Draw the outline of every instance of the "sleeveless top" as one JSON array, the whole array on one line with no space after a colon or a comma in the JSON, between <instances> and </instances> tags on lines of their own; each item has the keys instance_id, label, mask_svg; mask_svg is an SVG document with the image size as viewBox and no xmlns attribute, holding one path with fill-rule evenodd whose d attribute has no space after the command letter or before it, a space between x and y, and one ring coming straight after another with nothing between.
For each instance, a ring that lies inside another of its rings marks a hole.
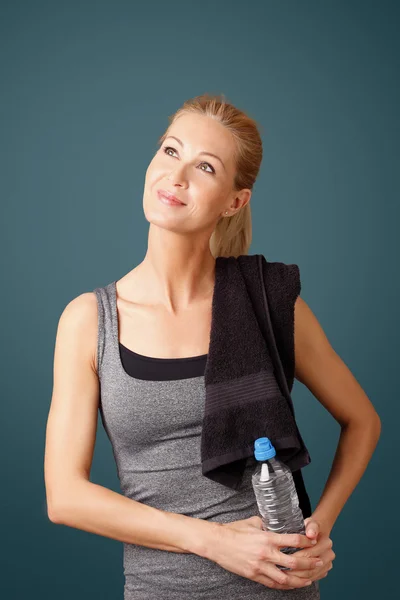
<instances>
[{"instance_id":1,"label":"sleeveless top","mask_svg":"<svg viewBox=\"0 0 400 600\"><path fill-rule=\"evenodd\" d=\"M204 371L208 354L185 358L156 358L143 356L123 346L119 341L116 281L95 290L98 306L97 368L100 386L99 410L103 426L110 441L116 464L121 490L125 496L159 509L184 515L224 523L259 515L251 481L257 460L249 459L239 490L232 490L203 476L201 470L200 443L205 397ZM123 542L124 600L190 600L198 598L240 600L261 598L275 600L287 598L318 600L320 596L318 581L307 587L295 590L276 590L226 570L210 560L195 554L177 553Z\"/></svg>"}]
</instances>

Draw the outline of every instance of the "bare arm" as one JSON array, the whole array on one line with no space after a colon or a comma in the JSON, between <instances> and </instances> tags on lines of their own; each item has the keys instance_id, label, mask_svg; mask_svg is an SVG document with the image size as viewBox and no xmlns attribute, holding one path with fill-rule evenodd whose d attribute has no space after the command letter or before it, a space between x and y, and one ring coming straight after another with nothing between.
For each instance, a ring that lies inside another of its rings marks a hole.
<instances>
[{"instance_id":1,"label":"bare arm","mask_svg":"<svg viewBox=\"0 0 400 600\"><path fill-rule=\"evenodd\" d=\"M55 346L53 391L47 426L44 468L48 515L52 522L76 528L124 542L180 553L194 553L208 558L209 550L221 526L217 523L156 509L89 481L96 436L99 400L99 382L96 370L97 335L97 301L93 292L81 294L68 304L59 320Z\"/></svg>"},{"instance_id":2,"label":"bare arm","mask_svg":"<svg viewBox=\"0 0 400 600\"><path fill-rule=\"evenodd\" d=\"M341 434L331 470L320 500L312 516L323 524L325 530L330 532L339 514L365 471L379 439L381 428L380 419L371 402L349 369L333 349L315 316L303 299L299 295L295 304L295 350L296 378L305 385L341 426Z\"/></svg>"}]
</instances>

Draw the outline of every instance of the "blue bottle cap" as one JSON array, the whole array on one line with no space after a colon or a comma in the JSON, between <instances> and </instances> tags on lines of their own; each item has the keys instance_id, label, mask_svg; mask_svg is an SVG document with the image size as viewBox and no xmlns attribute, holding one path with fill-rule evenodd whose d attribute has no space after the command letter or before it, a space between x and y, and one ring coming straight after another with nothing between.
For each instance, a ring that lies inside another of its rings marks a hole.
<instances>
[{"instance_id":1,"label":"blue bottle cap","mask_svg":"<svg viewBox=\"0 0 400 600\"><path fill-rule=\"evenodd\" d=\"M276 455L276 451L268 437L262 437L255 440L254 445L255 450L254 453L255 458L260 461L266 460L275 456Z\"/></svg>"}]
</instances>

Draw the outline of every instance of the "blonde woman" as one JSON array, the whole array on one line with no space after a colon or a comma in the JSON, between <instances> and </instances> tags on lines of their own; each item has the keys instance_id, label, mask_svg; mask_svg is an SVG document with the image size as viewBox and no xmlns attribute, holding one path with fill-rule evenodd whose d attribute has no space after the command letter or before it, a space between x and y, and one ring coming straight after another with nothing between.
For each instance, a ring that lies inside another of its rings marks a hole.
<instances>
[{"instance_id":1,"label":"blonde woman","mask_svg":"<svg viewBox=\"0 0 400 600\"><path fill-rule=\"evenodd\" d=\"M320 598L319 581L328 575L335 557L331 535L335 521L366 468L380 435L380 420L369 399L329 343L313 312L299 296L281 298L293 315L288 327L283 321L281 333L295 349L295 375L342 426L338 450L321 499L312 514L305 514L306 534L280 534L263 531L251 483L251 465L246 470L241 488L237 492L202 476L199 451L204 401L204 368L208 357L216 258L247 255L251 240L250 200L262 158L262 141L255 121L221 97L205 95L185 102L171 119L146 172L142 207L149 225L147 252L142 262L117 281L74 298L66 307L59 320L54 359L54 385L46 435L45 472L48 512L51 521L124 542L124 600L191 599ZM123 495L89 481L99 411L113 450ZM284 545L300 548L290 556L279 551ZM234 311L234 290L226 308Z\"/></svg>"}]
</instances>

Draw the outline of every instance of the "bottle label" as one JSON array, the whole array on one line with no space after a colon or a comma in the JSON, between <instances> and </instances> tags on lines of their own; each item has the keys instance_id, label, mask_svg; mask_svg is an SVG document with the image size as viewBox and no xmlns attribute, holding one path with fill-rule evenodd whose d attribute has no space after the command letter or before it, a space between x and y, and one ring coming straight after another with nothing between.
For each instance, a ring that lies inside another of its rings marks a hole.
<instances>
[{"instance_id":1,"label":"bottle label","mask_svg":"<svg viewBox=\"0 0 400 600\"><path fill-rule=\"evenodd\" d=\"M261 468L261 472L260 481L265 482L263 481L267 481L270 479L270 475L268 466L268 462L263 462Z\"/></svg>"}]
</instances>

